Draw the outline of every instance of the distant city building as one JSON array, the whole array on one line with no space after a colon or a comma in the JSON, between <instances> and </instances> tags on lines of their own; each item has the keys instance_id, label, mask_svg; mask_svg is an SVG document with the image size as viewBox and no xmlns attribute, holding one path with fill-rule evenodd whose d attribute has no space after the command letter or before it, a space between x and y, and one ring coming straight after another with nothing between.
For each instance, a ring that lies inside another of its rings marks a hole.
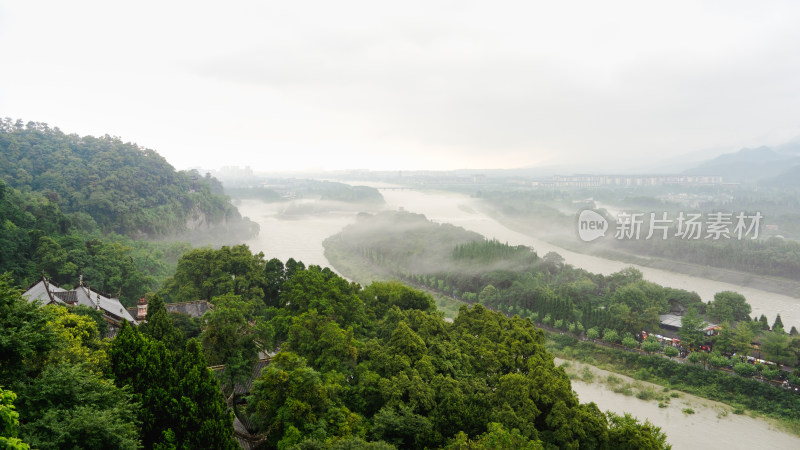
<instances>
[{"instance_id":1,"label":"distant city building","mask_svg":"<svg viewBox=\"0 0 800 450\"><path fill-rule=\"evenodd\" d=\"M536 184L540 186L565 187L575 187L626 186L650 186L673 185L713 185L722 184L722 176L679 175L590 175L576 175L564 176L558 175L551 177L550 181L540 181Z\"/></svg>"}]
</instances>

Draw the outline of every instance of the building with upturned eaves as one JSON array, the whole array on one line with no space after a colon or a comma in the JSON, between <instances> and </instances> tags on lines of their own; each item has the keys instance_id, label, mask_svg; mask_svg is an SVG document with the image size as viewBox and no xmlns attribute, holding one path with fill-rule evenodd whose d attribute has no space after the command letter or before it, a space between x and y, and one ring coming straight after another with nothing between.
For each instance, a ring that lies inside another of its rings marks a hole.
<instances>
[{"instance_id":1,"label":"building with upturned eaves","mask_svg":"<svg viewBox=\"0 0 800 450\"><path fill-rule=\"evenodd\" d=\"M103 295L80 283L77 288L70 290L63 289L43 277L42 280L30 287L23 295L28 301L39 301L43 304L55 304L67 306L76 306L80 305L102 311L104 319L108 322L109 336L114 336L124 320L135 325L139 324L121 303L119 299Z\"/></svg>"}]
</instances>

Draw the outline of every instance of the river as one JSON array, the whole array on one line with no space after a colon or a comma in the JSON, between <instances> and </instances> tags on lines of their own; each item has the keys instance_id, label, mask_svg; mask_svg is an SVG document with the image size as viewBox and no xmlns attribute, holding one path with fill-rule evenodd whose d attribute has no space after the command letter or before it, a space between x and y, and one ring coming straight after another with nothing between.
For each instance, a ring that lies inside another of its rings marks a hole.
<instances>
[{"instance_id":1,"label":"river","mask_svg":"<svg viewBox=\"0 0 800 450\"><path fill-rule=\"evenodd\" d=\"M787 330L793 325L800 328L800 299L752 288L632 264L574 252L510 229L485 214L479 212L478 200L457 193L390 190L381 191L389 208L395 209L401 207L409 211L423 214L433 221L453 224L512 245L525 245L534 248L540 256L553 251L564 257L565 262L595 273L609 274L631 266L641 271L645 279L666 286L697 292L704 301L712 301L715 293L727 290L737 291L745 296L752 307L752 315L765 314L771 323L779 312Z\"/></svg>"},{"instance_id":2,"label":"river","mask_svg":"<svg viewBox=\"0 0 800 450\"><path fill-rule=\"evenodd\" d=\"M666 286L697 292L704 301L711 301L715 293L727 290L738 291L746 297L754 315L764 314L771 322L779 312L786 329L794 325L800 328L800 299L749 287L636 265L570 251L531 236L510 229L494 219L479 211L478 200L460 194L434 191L396 190L382 190L388 209L403 208L408 211L425 214L431 220L442 223L450 223L512 245L526 245L535 249L540 256L552 251L559 253L567 263L595 273L609 274L631 266L638 268L647 280ZM269 257L276 257L283 260L293 257L307 264L330 266L324 255L322 241L356 219L353 212L332 212L288 218L280 214L285 205L280 203L266 203L248 199L238 205L240 212L261 225L261 232L258 237L246 242L253 250L262 251Z\"/></svg>"},{"instance_id":3,"label":"river","mask_svg":"<svg viewBox=\"0 0 800 450\"><path fill-rule=\"evenodd\" d=\"M283 203L268 203L256 200L243 200L236 205L241 214L260 224L260 232L257 237L245 242L254 252L262 251L268 259L277 258L284 262L290 258L301 261L307 265L319 265L323 267L331 267L325 256L322 242L328 237L339 232L343 227L355 221L355 212L331 212L320 214L297 216L287 216L281 213L287 205Z\"/></svg>"},{"instance_id":4,"label":"river","mask_svg":"<svg viewBox=\"0 0 800 450\"><path fill-rule=\"evenodd\" d=\"M599 383L586 383L576 380L572 385L582 402L595 402L603 410L610 410L618 413L629 412L642 419L646 418L664 430L675 449L690 448L787 448L800 449L800 438L775 429L768 421L730 413L722 417L720 411L727 407L708 400L695 398L685 394L666 408L659 408L656 401L646 401L616 393ZM388 209L403 208L408 211L425 214L429 219L442 223L451 223L510 244L531 246L541 255L554 250L564 257L566 262L593 272L608 274L632 265L620 262L572 252L507 228L492 218L479 212L477 200L455 193L413 191L409 190L383 190ZM241 213L260 224L261 234L247 243L253 251L262 251L269 258L276 257L284 261L292 257L305 263L331 267L324 255L322 241L356 220L353 212L334 212L288 218L280 213L286 205L256 201L243 201L238 206ZM639 266L646 279L664 285L696 291L706 300L712 299L714 293L724 290L734 290L743 293L753 307L753 314L766 314L771 320L779 311L785 325L800 324L799 300L790 297L715 281ZM688 415L680 411L688 406L694 409L696 414ZM604 376L602 370L594 368L599 377Z\"/></svg>"},{"instance_id":5,"label":"river","mask_svg":"<svg viewBox=\"0 0 800 450\"><path fill-rule=\"evenodd\" d=\"M592 366L588 366L595 375L593 382L587 383L580 379L573 379L571 385L582 403L594 402L603 410L609 410L621 415L627 412L643 421L645 417L666 432L668 443L672 444L674 449L712 449L716 448L739 449L800 449L800 437L778 429L768 420L733 414L731 406L680 392L678 398L671 398L665 407L659 407L659 400L642 400L634 396L614 392L607 384L601 383L612 373ZM661 387L647 382L637 381L623 375L613 374L623 384L648 386L654 389L659 395L663 395ZM585 365L571 361L568 371L580 373ZM682 411L690 408L694 413L688 414ZM558 365L564 360L556 359Z\"/></svg>"}]
</instances>

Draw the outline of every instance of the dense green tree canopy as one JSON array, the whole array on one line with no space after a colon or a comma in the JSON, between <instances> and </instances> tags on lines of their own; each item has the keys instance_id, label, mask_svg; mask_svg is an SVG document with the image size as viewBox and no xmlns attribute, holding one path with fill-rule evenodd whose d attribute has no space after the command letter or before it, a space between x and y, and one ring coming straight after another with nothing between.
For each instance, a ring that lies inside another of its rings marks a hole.
<instances>
[{"instance_id":1,"label":"dense green tree canopy","mask_svg":"<svg viewBox=\"0 0 800 450\"><path fill-rule=\"evenodd\" d=\"M266 281L266 264L262 254L253 255L245 244L231 247L224 246L219 249L203 248L195 249L184 254L178 262L174 275L166 281L161 293L168 302L207 300L230 293L241 296L248 300L263 299L265 295Z\"/></svg>"},{"instance_id":2,"label":"dense green tree canopy","mask_svg":"<svg viewBox=\"0 0 800 450\"><path fill-rule=\"evenodd\" d=\"M137 407L129 390L119 389L110 381L100 377L85 366L73 366L65 364L47 366L41 375L20 389L20 411L24 421L22 432L26 439L34 448L49 449L77 448L96 449L114 448L137 449L139 443L136 411Z\"/></svg>"},{"instance_id":3,"label":"dense green tree canopy","mask_svg":"<svg viewBox=\"0 0 800 450\"><path fill-rule=\"evenodd\" d=\"M247 301L238 296L229 294L213 298L214 309L203 316L204 326L200 338L207 359L211 365L225 365L226 369L222 380L223 386L229 394L234 384L243 380L252 374L253 365L258 358L259 348L272 337L271 329L262 321L256 321L257 308L258 304L254 301Z\"/></svg>"},{"instance_id":4,"label":"dense green tree canopy","mask_svg":"<svg viewBox=\"0 0 800 450\"><path fill-rule=\"evenodd\" d=\"M87 136L68 135L43 123L30 122L18 127L7 118L0 122L0 178L13 188L41 193L66 213L85 213L104 231L133 236L138 235L158 236L183 231L187 223L202 214L211 223L224 221L242 221L236 209L221 192L218 185L195 172L178 172L162 157L155 152L107 135L99 138Z\"/></svg>"},{"instance_id":5,"label":"dense green tree canopy","mask_svg":"<svg viewBox=\"0 0 800 450\"><path fill-rule=\"evenodd\" d=\"M206 448L235 449L231 416L222 397L219 382L211 373L196 341L190 339L181 350L170 349L161 341L125 324L114 340L109 351L110 369L118 386L130 389L142 407L136 412L142 444L147 448L168 448L173 444L180 448ZM176 333L168 330L162 335L170 339Z\"/></svg>"},{"instance_id":6,"label":"dense green tree canopy","mask_svg":"<svg viewBox=\"0 0 800 450\"><path fill-rule=\"evenodd\" d=\"M5 390L0 386L0 447L5 449L16 450L29 450L30 446L18 438L19 418L19 414L15 409L14 402L17 397L13 391Z\"/></svg>"},{"instance_id":7,"label":"dense green tree canopy","mask_svg":"<svg viewBox=\"0 0 800 450\"><path fill-rule=\"evenodd\" d=\"M207 366L210 362L226 364L223 373L240 374L239 379L221 377L229 388L249 374L258 351L280 350L255 380L246 407L237 411L270 448L337 448L436 447L510 441L526 448L607 448L631 438L654 448L665 448L657 428L631 420L616 424L593 404L580 404L564 371L556 367L552 356L544 347L544 334L527 319L507 316L478 305L463 308L450 324L435 309L430 296L397 283L377 283L364 289L326 269L289 260L284 267L242 248L203 251L202 261L220 261L211 272L205 264L182 264L188 289L197 289L208 276L216 276L225 292L211 298L215 308L203 318L200 340L187 339L174 325L158 295L151 299L146 323L138 329L125 323L109 345L101 342L93 317L74 314L62 307L41 307L23 301L7 280L0 292L1 307L10 314L0 317L0 325L24 334L7 351L21 362L15 366L2 366L4 377L20 377L18 406L31 420L21 420L20 435L43 448L73 445L73 435L92 445L111 442L116 447L174 448L234 448L232 417L217 381ZM492 276L492 285L507 286L505 271ZM36 345L34 333L49 334L51 344ZM57 401L44 394L50 390L61 392ZM185 258L193 262L200 254L192 253ZM70 420L51 420L62 413ZM269 300L266 291L278 294Z\"/></svg>"},{"instance_id":8,"label":"dense green tree canopy","mask_svg":"<svg viewBox=\"0 0 800 450\"><path fill-rule=\"evenodd\" d=\"M582 406L573 394L566 374L555 366L552 355L544 348L544 335L527 319L509 318L478 305L463 309L450 325L434 311L430 298L397 283L379 283L363 288L345 283L313 266L289 279L282 290L281 308L267 308L272 325L286 322L285 338L278 338L282 350L254 383L247 410L251 421L266 438L270 447L284 448L302 442L334 442L344 439L383 441L401 448L418 448L506 440L536 446L607 448L612 438L608 418L592 404ZM642 435L660 431L640 425ZM624 440L622 431L614 439Z\"/></svg>"},{"instance_id":9,"label":"dense green tree canopy","mask_svg":"<svg viewBox=\"0 0 800 450\"><path fill-rule=\"evenodd\" d=\"M9 276L3 274L0 278L0 334L3 338L0 342L0 385L8 385L15 380L36 372L41 365L42 355L53 347L53 334L47 323L50 318L50 314L43 314L36 304L29 303L22 300L20 292L11 286L11 280Z\"/></svg>"},{"instance_id":10,"label":"dense green tree canopy","mask_svg":"<svg viewBox=\"0 0 800 450\"><path fill-rule=\"evenodd\" d=\"M714 299L706 309L707 314L713 319L719 322L729 321L730 322L748 320L751 309L744 296L738 293L729 291L724 291L715 294Z\"/></svg>"},{"instance_id":11,"label":"dense green tree canopy","mask_svg":"<svg viewBox=\"0 0 800 450\"><path fill-rule=\"evenodd\" d=\"M697 313L697 312L694 308L690 308L682 318L681 328L678 332L682 345L688 348L694 349L705 342L703 327L705 322Z\"/></svg>"}]
</instances>

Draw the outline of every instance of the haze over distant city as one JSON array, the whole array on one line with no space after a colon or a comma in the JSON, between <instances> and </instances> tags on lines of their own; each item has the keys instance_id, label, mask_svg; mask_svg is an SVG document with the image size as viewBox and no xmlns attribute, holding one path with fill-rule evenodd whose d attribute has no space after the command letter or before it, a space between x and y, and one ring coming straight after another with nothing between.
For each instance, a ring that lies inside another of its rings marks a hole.
<instances>
[{"instance_id":1,"label":"haze over distant city","mask_svg":"<svg viewBox=\"0 0 800 450\"><path fill-rule=\"evenodd\" d=\"M382 170L537 167L547 165L594 168L642 167L657 160L706 149L709 156L747 146L778 145L800 136L800 4L793 2L710 2L680 1L661 4L632 1L588 2L373 2L369 1L227 2L35 2L11 0L0 5L0 40L4 45L0 87L0 116L46 123L77 134L111 134L156 150L178 168L248 165L256 170L367 169Z\"/></svg>"}]
</instances>

